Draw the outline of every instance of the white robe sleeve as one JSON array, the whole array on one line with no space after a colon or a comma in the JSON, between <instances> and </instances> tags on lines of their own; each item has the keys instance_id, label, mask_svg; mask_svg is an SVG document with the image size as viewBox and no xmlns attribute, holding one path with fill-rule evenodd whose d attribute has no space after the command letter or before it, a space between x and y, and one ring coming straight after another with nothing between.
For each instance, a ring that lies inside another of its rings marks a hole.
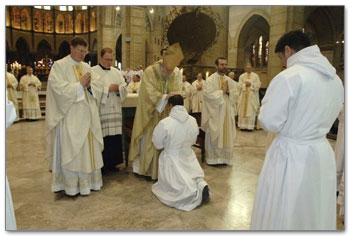
<instances>
[{"instance_id":1,"label":"white robe sleeve","mask_svg":"<svg viewBox=\"0 0 350 236\"><path fill-rule=\"evenodd\" d=\"M261 86L261 82L258 75L255 74L254 76L254 80L251 81L251 90L253 91L257 91L259 90Z\"/></svg>"},{"instance_id":2,"label":"white robe sleeve","mask_svg":"<svg viewBox=\"0 0 350 236\"><path fill-rule=\"evenodd\" d=\"M123 77L120 71L117 71L119 77L118 80L119 89L120 101L123 102L127 96L128 92L127 86L128 86L124 79L123 78Z\"/></svg>"},{"instance_id":3,"label":"white robe sleeve","mask_svg":"<svg viewBox=\"0 0 350 236\"><path fill-rule=\"evenodd\" d=\"M153 132L152 139L152 141L156 149L159 150L164 148L164 144L167 136L167 131L163 122L161 121L160 121L155 128Z\"/></svg>"},{"instance_id":4,"label":"white robe sleeve","mask_svg":"<svg viewBox=\"0 0 350 236\"><path fill-rule=\"evenodd\" d=\"M79 85L77 87L77 91L76 102L77 102L81 101L85 99L84 94L84 88L79 82Z\"/></svg>"},{"instance_id":5,"label":"white robe sleeve","mask_svg":"<svg viewBox=\"0 0 350 236\"><path fill-rule=\"evenodd\" d=\"M156 108L156 110L160 113L163 111L167 103L166 96L168 95L164 94L162 98L158 104Z\"/></svg>"},{"instance_id":6,"label":"white robe sleeve","mask_svg":"<svg viewBox=\"0 0 350 236\"><path fill-rule=\"evenodd\" d=\"M292 86L290 82L285 78L281 76L277 76L272 80L264 98L262 101L262 106L258 117L264 129L270 132L277 133L281 131L288 117L290 109L295 101L295 98L298 91L298 86ZM292 78L293 82L298 83L298 78Z\"/></svg>"}]
</instances>

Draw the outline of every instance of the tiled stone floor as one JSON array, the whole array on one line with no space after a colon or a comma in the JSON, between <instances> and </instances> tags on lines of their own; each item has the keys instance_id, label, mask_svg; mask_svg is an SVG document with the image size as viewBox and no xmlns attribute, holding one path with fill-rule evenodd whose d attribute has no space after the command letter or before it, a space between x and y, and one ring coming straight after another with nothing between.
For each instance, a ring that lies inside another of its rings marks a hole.
<instances>
[{"instance_id":1,"label":"tiled stone floor","mask_svg":"<svg viewBox=\"0 0 350 236\"><path fill-rule=\"evenodd\" d=\"M109 174L103 177L104 185L100 191L93 192L88 196L67 197L64 193L55 194L50 191L51 177L45 157L44 120L33 122L27 122L23 121L16 123L7 129L6 139L7 167L7 173L13 198L18 230L248 230L254 200L257 181L264 159L266 136L266 132L262 130L251 132L237 132L234 166L212 167L201 163L212 192L210 202L190 212L186 212L165 206L152 194L151 189L152 182L133 174L130 164L128 168L122 166L120 172ZM338 229L344 229L342 218L338 218ZM200 161L200 149L194 148ZM331 140L333 147L335 142Z\"/></svg>"}]
</instances>

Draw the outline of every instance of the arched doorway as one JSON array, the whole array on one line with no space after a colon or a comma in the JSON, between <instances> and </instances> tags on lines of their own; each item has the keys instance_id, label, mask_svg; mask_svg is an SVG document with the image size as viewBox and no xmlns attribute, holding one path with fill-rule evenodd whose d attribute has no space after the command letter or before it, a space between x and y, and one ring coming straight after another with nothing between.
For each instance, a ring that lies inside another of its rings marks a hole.
<instances>
[{"instance_id":1,"label":"arched doorway","mask_svg":"<svg viewBox=\"0 0 350 236\"><path fill-rule=\"evenodd\" d=\"M56 60L58 60L70 54L70 44L68 42L64 41L63 41L59 47L59 52L57 56Z\"/></svg>"},{"instance_id":2,"label":"arched doorway","mask_svg":"<svg viewBox=\"0 0 350 236\"><path fill-rule=\"evenodd\" d=\"M255 14L248 19L244 25L239 35L238 43L237 64L237 68L244 68L246 63L250 62L254 68L259 68L267 70L268 59L269 53L269 36L270 28L268 22L262 16Z\"/></svg>"},{"instance_id":3,"label":"arched doorway","mask_svg":"<svg viewBox=\"0 0 350 236\"><path fill-rule=\"evenodd\" d=\"M20 37L16 42L15 47L16 45L16 50L14 60L19 61L17 62L23 65L33 65L33 61L30 55L29 51L29 47L27 42L24 38Z\"/></svg>"},{"instance_id":4,"label":"arched doorway","mask_svg":"<svg viewBox=\"0 0 350 236\"><path fill-rule=\"evenodd\" d=\"M38 45L37 50L36 59L37 60L35 61L40 60L47 57L50 58L52 57L51 52L52 50L50 45L46 40L42 40Z\"/></svg>"}]
</instances>

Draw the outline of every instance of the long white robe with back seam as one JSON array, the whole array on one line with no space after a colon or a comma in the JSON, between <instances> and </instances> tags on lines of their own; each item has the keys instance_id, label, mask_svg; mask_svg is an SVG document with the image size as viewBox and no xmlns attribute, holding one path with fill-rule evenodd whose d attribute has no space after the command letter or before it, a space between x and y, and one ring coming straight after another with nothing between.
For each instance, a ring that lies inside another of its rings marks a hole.
<instances>
[{"instance_id":1,"label":"long white robe with back seam","mask_svg":"<svg viewBox=\"0 0 350 236\"><path fill-rule=\"evenodd\" d=\"M7 174L6 173L5 184L5 191L6 195L5 196L6 199L5 204L5 220L6 224L5 226L5 230L15 230L17 229L14 209L11 191L7 176ZM6 90L6 128L8 128L16 119L16 111L15 107L12 102L8 100L8 95Z\"/></svg>"},{"instance_id":2,"label":"long white robe with back seam","mask_svg":"<svg viewBox=\"0 0 350 236\"><path fill-rule=\"evenodd\" d=\"M189 115L183 106L174 106L171 111L169 117L160 121L153 131L152 142L157 149L163 149L159 157L158 180L152 187L152 191L160 201L169 206L182 210L189 211L201 204L202 200L202 193L203 189L207 184L204 178L204 173L198 161L195 153L192 148L192 145L195 144L197 136L199 132L198 126L195 118Z\"/></svg>"},{"instance_id":3,"label":"long white robe with back seam","mask_svg":"<svg viewBox=\"0 0 350 236\"><path fill-rule=\"evenodd\" d=\"M81 62L76 62L69 56L55 62L50 72L48 82L46 102L46 128L45 132L47 148L46 156L52 165L53 178L51 191L58 191L63 190L69 195L74 195L79 193L85 195L90 193L90 189L99 190L102 186L102 182L101 169L103 165L102 157L103 143L102 134L97 103L102 97L103 92L101 82L96 74L92 73L91 85L92 95L86 90L86 94L89 100L85 97L84 90L77 78L73 67L80 64L83 74L92 70L88 64ZM92 135L89 143L88 135L90 130Z\"/></svg>"},{"instance_id":4,"label":"long white robe with back seam","mask_svg":"<svg viewBox=\"0 0 350 236\"><path fill-rule=\"evenodd\" d=\"M342 84L333 67L321 53L317 46L311 46L301 50L289 58L287 62L287 69L278 74L271 82L262 103L259 119L265 130L278 133L267 152L262 170L259 177L251 222L251 229L258 230L336 230L336 173L334 152L326 137L339 112L344 99L344 92Z\"/></svg>"}]
</instances>

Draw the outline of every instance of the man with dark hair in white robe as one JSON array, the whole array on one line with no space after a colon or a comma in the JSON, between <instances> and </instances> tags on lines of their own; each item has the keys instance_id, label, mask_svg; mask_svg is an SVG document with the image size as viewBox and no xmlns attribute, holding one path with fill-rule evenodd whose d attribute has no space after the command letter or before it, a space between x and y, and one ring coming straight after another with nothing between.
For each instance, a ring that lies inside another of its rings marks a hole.
<instances>
[{"instance_id":1,"label":"man with dark hair in white robe","mask_svg":"<svg viewBox=\"0 0 350 236\"><path fill-rule=\"evenodd\" d=\"M189 115L183 105L184 101L181 95L175 95L169 98L168 102L171 110L169 116L160 121L153 131L152 141L157 150L163 149L159 157L158 182L152 186L152 190L159 200L165 204L172 207L183 210L188 211L192 210L203 202L207 202L209 198L209 190L207 182L204 179L204 173L198 161L195 153L192 148L192 145L195 144L199 129L195 118Z\"/></svg>"},{"instance_id":2,"label":"man with dark hair in white robe","mask_svg":"<svg viewBox=\"0 0 350 236\"><path fill-rule=\"evenodd\" d=\"M336 230L336 169L334 152L326 137L340 110L344 99L344 91L342 83L337 75L335 69L321 53L317 45L312 46L308 37L300 29L288 33L281 37L277 43L275 51L281 60L283 65L287 65L287 69L278 74L271 82L262 103L259 119L264 129L278 134L267 151L263 167L259 177L251 222L251 229L258 230Z\"/></svg>"}]
</instances>

